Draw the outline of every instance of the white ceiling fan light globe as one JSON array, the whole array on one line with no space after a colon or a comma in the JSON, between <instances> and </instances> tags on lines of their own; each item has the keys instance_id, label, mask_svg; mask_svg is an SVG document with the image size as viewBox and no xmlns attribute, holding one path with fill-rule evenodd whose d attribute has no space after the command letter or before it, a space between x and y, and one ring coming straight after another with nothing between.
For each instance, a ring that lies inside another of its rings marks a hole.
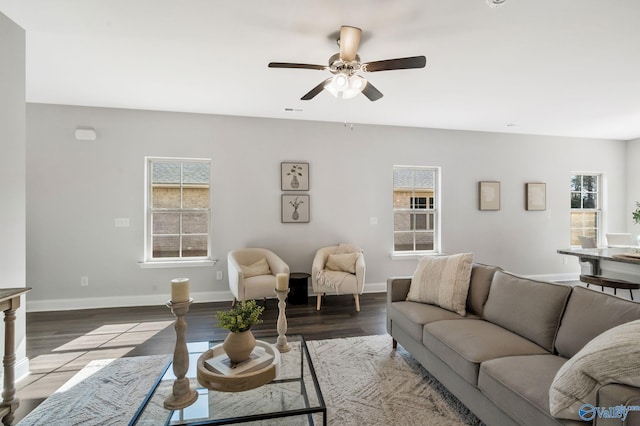
<instances>
[{"instance_id":1,"label":"white ceiling fan light globe","mask_svg":"<svg viewBox=\"0 0 640 426\"><path fill-rule=\"evenodd\" d=\"M348 88L349 84L349 80L347 76L343 74L338 74L333 77L333 81L332 82L334 85L336 89L341 90Z\"/></svg>"},{"instance_id":2,"label":"white ceiling fan light globe","mask_svg":"<svg viewBox=\"0 0 640 426\"><path fill-rule=\"evenodd\" d=\"M324 86L325 90L331 93L336 98L340 97L344 90L348 89L349 85L349 78L346 74L338 73L333 77L329 83Z\"/></svg>"},{"instance_id":3,"label":"white ceiling fan light globe","mask_svg":"<svg viewBox=\"0 0 640 426\"><path fill-rule=\"evenodd\" d=\"M349 82L349 87L343 91L343 99L349 99L353 98L362 92L367 83L366 79L360 76L355 75L350 77Z\"/></svg>"}]
</instances>

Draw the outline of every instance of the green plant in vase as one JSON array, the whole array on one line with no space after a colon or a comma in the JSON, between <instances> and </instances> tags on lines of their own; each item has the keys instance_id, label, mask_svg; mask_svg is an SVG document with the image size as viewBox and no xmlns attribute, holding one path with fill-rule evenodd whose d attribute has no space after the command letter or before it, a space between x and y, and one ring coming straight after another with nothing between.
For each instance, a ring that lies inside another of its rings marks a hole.
<instances>
[{"instance_id":1,"label":"green plant in vase","mask_svg":"<svg viewBox=\"0 0 640 426\"><path fill-rule=\"evenodd\" d=\"M239 363L248 359L256 344L255 339L251 331L252 326L264 322L260 317L264 310L264 307L258 306L255 300L241 302L231 309L227 311L220 311L216 313L219 326L230 331L223 344L223 348L233 363Z\"/></svg>"},{"instance_id":2,"label":"green plant in vase","mask_svg":"<svg viewBox=\"0 0 640 426\"><path fill-rule=\"evenodd\" d=\"M632 218L635 224L640 224L640 202L636 201L635 206L636 204L636 208L632 213Z\"/></svg>"}]
</instances>

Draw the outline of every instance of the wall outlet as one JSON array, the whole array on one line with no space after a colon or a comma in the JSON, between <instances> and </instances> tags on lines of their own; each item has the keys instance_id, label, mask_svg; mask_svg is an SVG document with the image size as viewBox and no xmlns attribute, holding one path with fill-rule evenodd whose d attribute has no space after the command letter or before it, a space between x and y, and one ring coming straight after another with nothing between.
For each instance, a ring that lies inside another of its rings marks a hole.
<instances>
[{"instance_id":1,"label":"wall outlet","mask_svg":"<svg viewBox=\"0 0 640 426\"><path fill-rule=\"evenodd\" d=\"M223 271L217 271L216 276L217 280L222 280L223 278Z\"/></svg>"},{"instance_id":2,"label":"wall outlet","mask_svg":"<svg viewBox=\"0 0 640 426\"><path fill-rule=\"evenodd\" d=\"M80 285L84 287L89 285L88 277L84 276L82 276L80 281Z\"/></svg>"}]
</instances>

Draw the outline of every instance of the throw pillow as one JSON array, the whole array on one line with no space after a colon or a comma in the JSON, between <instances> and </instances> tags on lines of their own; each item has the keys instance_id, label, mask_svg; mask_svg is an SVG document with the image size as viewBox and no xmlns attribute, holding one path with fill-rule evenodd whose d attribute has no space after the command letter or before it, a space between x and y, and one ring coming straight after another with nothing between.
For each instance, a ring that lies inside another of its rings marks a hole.
<instances>
[{"instance_id":1,"label":"throw pillow","mask_svg":"<svg viewBox=\"0 0 640 426\"><path fill-rule=\"evenodd\" d=\"M640 320L635 320L615 327L604 332L590 341L561 367L554 379L549 391L550 405L550 413L555 417L567 419L582 420L579 415L579 409L584 404L597 405L597 393L601 386L608 384L624 384L636 387L640 386L640 364L637 360L640 356Z\"/></svg>"},{"instance_id":2,"label":"throw pillow","mask_svg":"<svg viewBox=\"0 0 640 426\"><path fill-rule=\"evenodd\" d=\"M347 253L345 254L330 254L326 263L325 268L329 270L347 272L355 275L355 264L359 253Z\"/></svg>"},{"instance_id":3,"label":"throw pillow","mask_svg":"<svg viewBox=\"0 0 640 426\"><path fill-rule=\"evenodd\" d=\"M240 265L241 270L242 270L244 278L247 278L259 275L271 275L272 273L266 258L263 258L258 261L250 265L246 266Z\"/></svg>"},{"instance_id":4,"label":"throw pillow","mask_svg":"<svg viewBox=\"0 0 640 426\"><path fill-rule=\"evenodd\" d=\"M410 288L406 300L411 301L433 304L464 316L467 314L465 309L471 274L473 253L464 253L449 256L427 257L421 259L411 281Z\"/></svg>"}]
</instances>

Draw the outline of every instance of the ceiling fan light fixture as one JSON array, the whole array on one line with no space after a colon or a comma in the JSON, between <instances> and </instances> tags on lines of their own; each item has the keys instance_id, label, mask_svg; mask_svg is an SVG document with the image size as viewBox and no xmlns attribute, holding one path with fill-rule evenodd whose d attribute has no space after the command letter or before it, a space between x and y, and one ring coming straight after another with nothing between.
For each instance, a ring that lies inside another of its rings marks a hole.
<instances>
[{"instance_id":1,"label":"ceiling fan light fixture","mask_svg":"<svg viewBox=\"0 0 640 426\"><path fill-rule=\"evenodd\" d=\"M360 76L354 75L355 76L350 76L340 73L335 75L324 87L328 91L336 98L349 99L353 98L359 94L365 87L367 83L366 79Z\"/></svg>"}]
</instances>

